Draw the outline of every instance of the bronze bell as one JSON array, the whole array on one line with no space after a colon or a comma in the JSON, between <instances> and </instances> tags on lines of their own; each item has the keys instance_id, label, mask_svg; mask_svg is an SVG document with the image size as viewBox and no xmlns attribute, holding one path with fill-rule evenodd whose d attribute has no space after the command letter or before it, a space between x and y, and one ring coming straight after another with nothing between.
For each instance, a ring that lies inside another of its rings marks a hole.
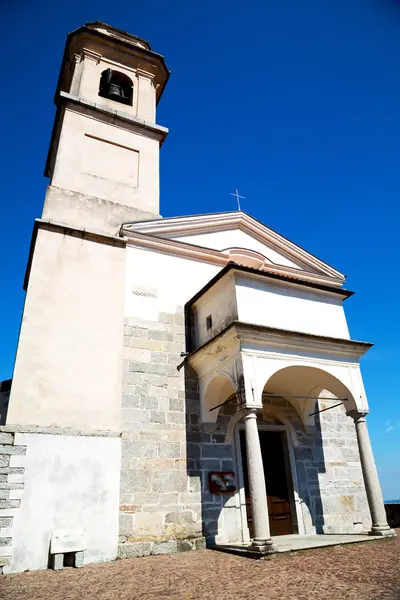
<instances>
[{"instance_id":1,"label":"bronze bell","mask_svg":"<svg viewBox=\"0 0 400 600\"><path fill-rule=\"evenodd\" d=\"M99 95L114 101L126 104L130 104L131 100L131 87L128 82L132 83L130 79L123 74L108 69L102 73L100 84ZM126 83L124 83L126 78Z\"/></svg>"},{"instance_id":2,"label":"bronze bell","mask_svg":"<svg viewBox=\"0 0 400 600\"><path fill-rule=\"evenodd\" d=\"M123 100L127 100L127 97L125 96L123 88L119 85L110 82L108 85L108 90L107 88L106 94L109 99L119 101Z\"/></svg>"}]
</instances>

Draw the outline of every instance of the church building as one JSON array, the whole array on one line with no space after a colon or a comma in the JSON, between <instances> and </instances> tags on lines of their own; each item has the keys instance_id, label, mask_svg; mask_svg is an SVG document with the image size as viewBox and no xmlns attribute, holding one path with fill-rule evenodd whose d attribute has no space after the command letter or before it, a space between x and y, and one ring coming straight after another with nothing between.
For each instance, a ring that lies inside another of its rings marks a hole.
<instances>
[{"instance_id":1,"label":"church building","mask_svg":"<svg viewBox=\"0 0 400 600\"><path fill-rule=\"evenodd\" d=\"M0 570L6 573L105 561L217 546L246 548L251 555L262 556L276 552L283 536L368 533L375 536L391 536L365 418L369 411L359 363L372 344L350 339L343 305L353 293L344 288L345 275L242 211L161 218L159 194L159 152L169 130L156 122L156 110L170 75L165 61L145 40L100 22L90 22L68 35L55 96L56 114L45 171L49 181L41 217L35 220L25 279L26 296L12 382L0 385L2 398L9 394L8 410L3 409L0 431Z\"/></svg>"}]
</instances>

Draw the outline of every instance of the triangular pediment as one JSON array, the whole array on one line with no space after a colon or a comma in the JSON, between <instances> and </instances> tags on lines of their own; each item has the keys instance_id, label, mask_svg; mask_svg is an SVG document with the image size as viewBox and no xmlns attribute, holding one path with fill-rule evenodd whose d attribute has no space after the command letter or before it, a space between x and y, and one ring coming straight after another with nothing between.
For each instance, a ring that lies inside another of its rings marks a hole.
<instances>
[{"instance_id":1,"label":"triangular pediment","mask_svg":"<svg viewBox=\"0 0 400 600\"><path fill-rule=\"evenodd\" d=\"M229 213L219 213L170 218L124 224L122 230L123 234L129 237L135 233L169 240L171 244L194 247L223 255L230 261L265 270L279 270L305 277L307 273L328 278L334 285L341 285L346 278L343 274L241 210Z\"/></svg>"}]
</instances>

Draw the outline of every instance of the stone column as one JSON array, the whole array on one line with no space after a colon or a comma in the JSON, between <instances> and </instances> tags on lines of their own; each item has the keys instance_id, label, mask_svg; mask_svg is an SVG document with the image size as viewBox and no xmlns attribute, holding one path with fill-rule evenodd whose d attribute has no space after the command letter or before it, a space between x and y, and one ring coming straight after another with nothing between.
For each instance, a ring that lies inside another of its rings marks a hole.
<instances>
[{"instance_id":1,"label":"stone column","mask_svg":"<svg viewBox=\"0 0 400 600\"><path fill-rule=\"evenodd\" d=\"M245 419L245 431L247 454L247 465L250 497L253 515L254 531L254 538L252 541L252 547L261 553L266 554L276 551L276 547L273 543L270 534L268 508L264 473L261 449L257 424L257 418L255 409L244 409Z\"/></svg>"},{"instance_id":2,"label":"stone column","mask_svg":"<svg viewBox=\"0 0 400 600\"><path fill-rule=\"evenodd\" d=\"M394 531L388 526L384 503L376 467L367 426L365 413L360 413L352 411L348 413L354 420L357 436L359 452L364 482L369 507L372 521L372 527L369 535L386 536L390 536L395 535Z\"/></svg>"}]
</instances>

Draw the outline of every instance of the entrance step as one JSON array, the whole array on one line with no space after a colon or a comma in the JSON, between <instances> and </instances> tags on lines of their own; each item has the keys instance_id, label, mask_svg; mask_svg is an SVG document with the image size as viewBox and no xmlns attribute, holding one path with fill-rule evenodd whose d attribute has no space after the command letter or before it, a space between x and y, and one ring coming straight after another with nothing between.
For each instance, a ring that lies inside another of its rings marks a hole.
<instances>
[{"instance_id":1,"label":"entrance step","mask_svg":"<svg viewBox=\"0 0 400 600\"><path fill-rule=\"evenodd\" d=\"M392 538L385 538L378 536L373 536L366 534L328 534L300 535L290 534L292 535L273 536L272 539L278 550L273 554L263 555L258 552L253 550L250 544L223 544L207 545L208 548L249 558L258 559L264 559L273 557L277 554L290 553L294 553L321 548L340 546L347 544L356 544L361 543L383 541Z\"/></svg>"}]
</instances>

